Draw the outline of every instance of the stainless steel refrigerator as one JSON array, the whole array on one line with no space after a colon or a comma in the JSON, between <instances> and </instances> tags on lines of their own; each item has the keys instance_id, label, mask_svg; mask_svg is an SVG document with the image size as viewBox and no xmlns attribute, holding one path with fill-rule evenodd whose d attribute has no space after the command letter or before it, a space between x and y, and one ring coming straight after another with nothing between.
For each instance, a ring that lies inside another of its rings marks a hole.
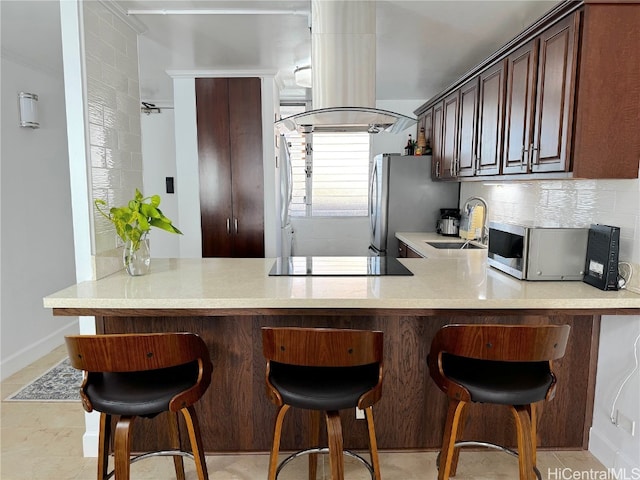
<instances>
[{"instance_id":1,"label":"stainless steel refrigerator","mask_svg":"<svg viewBox=\"0 0 640 480\"><path fill-rule=\"evenodd\" d=\"M386 255L397 257L399 244L395 236L395 232L435 232L441 208L457 208L459 199L459 182L432 182L431 177L431 156L402 156L398 154L380 154L371 159L369 173L369 191L370 255Z\"/></svg>"}]
</instances>

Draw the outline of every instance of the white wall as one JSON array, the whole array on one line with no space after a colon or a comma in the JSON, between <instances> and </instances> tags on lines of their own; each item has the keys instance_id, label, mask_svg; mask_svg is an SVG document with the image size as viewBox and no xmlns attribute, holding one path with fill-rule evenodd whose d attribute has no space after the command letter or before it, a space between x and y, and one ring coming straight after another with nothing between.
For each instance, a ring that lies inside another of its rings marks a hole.
<instances>
[{"instance_id":1,"label":"white wall","mask_svg":"<svg viewBox=\"0 0 640 480\"><path fill-rule=\"evenodd\" d=\"M166 109L162 108L160 113L142 114L141 121L143 164L143 182L145 195L159 194L162 198L160 208L165 216L171 219L178 228L182 228L179 222L178 207L178 199L181 192L177 188L176 152L174 130L174 113L173 108ZM155 229L150 236L150 250L153 258L173 258L179 256L179 250L180 236L172 234ZM174 177L174 194L166 194L166 177Z\"/></svg>"},{"instance_id":2,"label":"white wall","mask_svg":"<svg viewBox=\"0 0 640 480\"><path fill-rule=\"evenodd\" d=\"M98 198L104 200L110 207L126 205L134 196L136 188L141 189L145 195L150 195L143 189L139 82L138 69L137 32L103 2L82 2L82 9L87 115L87 134L90 174L90 190L88 194L91 200ZM121 251L116 249L119 243L113 224L92 208L96 276L100 278L122 268Z\"/></svg>"},{"instance_id":3,"label":"white wall","mask_svg":"<svg viewBox=\"0 0 640 480\"><path fill-rule=\"evenodd\" d=\"M461 203L473 195L479 195L489 202L489 219L509 221L529 221L548 226L589 226L592 222L619 226L621 230L620 260L632 263L635 271L630 285L635 288L640 287L640 180L572 180L568 181L540 181L486 185L481 182L462 182L461 193ZM606 466L612 468L627 468L627 472L631 473L631 467L640 467L640 370L635 369L634 342L640 334L640 316L603 316L601 326L593 421L590 437L589 450ZM611 423L610 416L613 402L624 380L633 372L628 382L620 392L616 407L637 424L635 438ZM640 356L639 347L635 354Z\"/></svg>"},{"instance_id":4,"label":"white wall","mask_svg":"<svg viewBox=\"0 0 640 480\"><path fill-rule=\"evenodd\" d=\"M42 305L43 297L75 282L75 270L67 146L63 80L61 57L58 68L49 68L30 58L23 52L18 53L6 48L12 42L5 36L12 30L4 23L14 17L8 14L7 8L16 8L19 2L0 2L2 26L1 145L1 252L0 363L1 379L5 378L31 363L61 344L64 334L77 332L77 320L73 317L53 317L50 310L45 310ZM17 94L22 91L34 93L39 96L38 108L41 128L35 130L18 126L18 109ZM59 24L58 5L52 2L39 2L38 8L46 8L50 23ZM24 24L20 30L25 32L31 30L29 13L24 14ZM60 51L60 28L53 37L42 40L57 44Z\"/></svg>"}]
</instances>

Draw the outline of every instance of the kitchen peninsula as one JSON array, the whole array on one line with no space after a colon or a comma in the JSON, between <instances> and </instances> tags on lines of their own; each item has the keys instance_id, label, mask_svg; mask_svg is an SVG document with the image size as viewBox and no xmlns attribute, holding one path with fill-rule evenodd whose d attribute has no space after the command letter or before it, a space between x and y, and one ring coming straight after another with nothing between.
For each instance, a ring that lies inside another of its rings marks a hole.
<instances>
[{"instance_id":1,"label":"kitchen peninsula","mask_svg":"<svg viewBox=\"0 0 640 480\"><path fill-rule=\"evenodd\" d=\"M313 276L268 276L275 259L154 259L150 275L132 278L122 271L97 281L80 283L46 297L43 304L57 315L95 315L98 333L192 331L201 335L209 346L214 367L212 384L198 408L206 451L211 452L269 451L275 411L264 392L265 361L262 355L260 327L274 325L326 326L348 328L379 329L385 332L384 396L374 410L379 449L437 449L440 445L447 399L429 379L426 360L431 340L441 326L448 323L496 322L525 324L566 323L573 328L565 357L557 362L558 386L556 398L546 405L540 421L539 442L541 448L586 448L592 415L600 319L600 314L640 314L640 296L629 292L604 292L581 282L523 282L487 267L485 250L449 251L426 247L427 258L400 259L414 276ZM513 445L514 433L505 408L482 406L482 420L469 426L467 437ZM283 432L282 448L286 450L302 449L308 423L303 412L292 412ZM343 412L345 446L354 449L365 448L366 426L351 412ZM152 420L145 429L161 429L164 422ZM470 405L470 415L476 414L478 405ZM423 241L410 236L404 240Z\"/></svg>"}]
</instances>

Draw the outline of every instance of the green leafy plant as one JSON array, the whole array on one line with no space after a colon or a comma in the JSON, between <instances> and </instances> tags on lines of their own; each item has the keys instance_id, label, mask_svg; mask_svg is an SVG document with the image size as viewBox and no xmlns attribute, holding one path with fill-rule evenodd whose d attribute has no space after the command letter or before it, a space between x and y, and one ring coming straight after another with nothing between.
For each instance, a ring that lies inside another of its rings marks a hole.
<instances>
[{"instance_id":1,"label":"green leafy plant","mask_svg":"<svg viewBox=\"0 0 640 480\"><path fill-rule=\"evenodd\" d=\"M172 224L172 221L163 214L159 207L161 200L160 195L153 195L145 198L137 188L134 199L130 200L126 206L118 207L112 207L107 213L104 209L107 205L105 201L100 199L95 199L94 202L96 208L102 215L113 223L117 234L124 242L131 241L133 252L138 249L141 241L153 226L171 233L182 234L180 230Z\"/></svg>"}]
</instances>

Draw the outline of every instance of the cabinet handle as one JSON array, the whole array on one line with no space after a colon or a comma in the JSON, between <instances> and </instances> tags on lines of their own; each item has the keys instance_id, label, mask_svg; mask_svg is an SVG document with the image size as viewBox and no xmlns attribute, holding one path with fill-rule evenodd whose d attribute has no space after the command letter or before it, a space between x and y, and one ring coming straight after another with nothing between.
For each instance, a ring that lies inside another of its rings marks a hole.
<instances>
[{"instance_id":1,"label":"cabinet handle","mask_svg":"<svg viewBox=\"0 0 640 480\"><path fill-rule=\"evenodd\" d=\"M522 147L522 151L520 161L520 165L521 167L524 165L525 161L524 159L526 153L527 155L528 151L525 146L524 144Z\"/></svg>"},{"instance_id":2,"label":"cabinet handle","mask_svg":"<svg viewBox=\"0 0 640 480\"><path fill-rule=\"evenodd\" d=\"M238 232L238 220L236 217L234 220L234 227L235 233L237 236Z\"/></svg>"},{"instance_id":3,"label":"cabinet handle","mask_svg":"<svg viewBox=\"0 0 640 480\"><path fill-rule=\"evenodd\" d=\"M439 159L436 163L436 178L439 178L440 176L440 163Z\"/></svg>"},{"instance_id":4,"label":"cabinet handle","mask_svg":"<svg viewBox=\"0 0 640 480\"><path fill-rule=\"evenodd\" d=\"M536 153L539 149L538 147L534 147L533 143L530 144L529 155L529 165L531 168L534 164L538 164L538 161Z\"/></svg>"},{"instance_id":5,"label":"cabinet handle","mask_svg":"<svg viewBox=\"0 0 640 480\"><path fill-rule=\"evenodd\" d=\"M227 233L229 236L231 232L230 229L230 218L227 218L226 221L226 227Z\"/></svg>"}]
</instances>

